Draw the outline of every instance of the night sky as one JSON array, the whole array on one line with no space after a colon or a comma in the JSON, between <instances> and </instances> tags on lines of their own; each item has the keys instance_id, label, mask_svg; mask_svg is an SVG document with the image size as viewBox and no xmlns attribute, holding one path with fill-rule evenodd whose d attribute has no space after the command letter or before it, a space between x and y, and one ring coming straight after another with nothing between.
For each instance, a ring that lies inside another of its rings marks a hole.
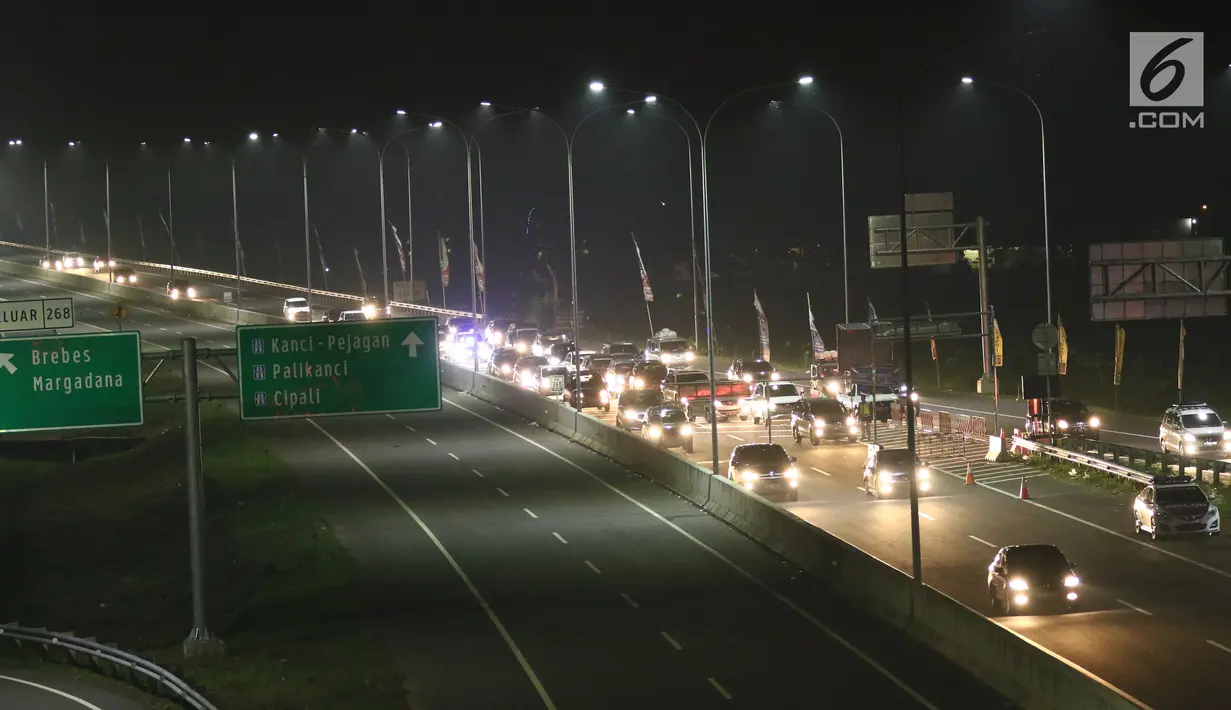
<instances>
[{"instance_id":1,"label":"night sky","mask_svg":"<svg viewBox=\"0 0 1231 710\"><path fill-rule=\"evenodd\" d=\"M959 220L986 217L990 244L1041 251L1043 222L1038 118L1028 102L1009 89L958 83L963 74L1018 87L1039 102L1047 128L1050 223L1058 307L1070 323L1086 318L1084 245L1095 242L1183 236L1180 222L1208 204L1203 236L1231 206L1231 50L1213 3L1194 3L1174 16L1145 15L1138 2L1025 2L877 5L864 9L828 4L771 17L708 9L707 20L659 7L544 14L456 13L419 4L368 15L328 15L29 17L10 25L0 72L0 138L24 142L0 154L0 234L5 241L43 242L42 160L47 158L56 244L90 253L104 249L104 163L111 166L113 250L121 256L147 258L168 261L166 171L172 171L175 242L182 263L234 271L229 170L235 157L240 237L249 276L304 282L302 160L307 159L314 286L323 285L315 234L329 268L329 288L359 292L356 247L369 293L382 290L376 149L385 144L386 218L406 238L406 152L412 161L414 272L440 304L436 235L449 238L453 275L449 305L468 306L465 148L456 131L422 128L431 115L448 119L477 140L483 155L483 238L494 314L522 315L534 294L551 290L543 263L551 265L567 297L569 263L565 148L561 132L544 116L520 114L483 124L495 112L538 107L570 133L584 115L604 105L634 103L593 114L575 134L574 157L580 298L595 333L641 334L646 328L630 232L636 232L655 291L655 324L693 333L690 272L687 116L664 101L651 108L637 102L648 92L679 101L704 125L717 104L743 89L780 83L783 87L744 94L724 106L708 131L710 206L719 338L739 350L755 343L752 289L765 302L776 344L793 352L806 346L805 291L824 334L843 319L841 188L837 131L817 107L836 118L844 134L852 320L863 320L870 297L883 317L903 311L895 271L869 271L867 216L897 212L901 192L953 191ZM1127 32L1168 29L1205 31L1205 129L1148 132L1128 129ZM969 270L960 267L914 271L914 297L935 309L973 310L976 304ZM997 311L1042 320L1039 272L992 284ZM701 238L699 169L693 134L697 240ZM591 94L586 86L595 79L634 91ZM395 250L388 248L391 279L401 279ZM803 73L816 77L810 88L790 84Z\"/></svg>"}]
</instances>

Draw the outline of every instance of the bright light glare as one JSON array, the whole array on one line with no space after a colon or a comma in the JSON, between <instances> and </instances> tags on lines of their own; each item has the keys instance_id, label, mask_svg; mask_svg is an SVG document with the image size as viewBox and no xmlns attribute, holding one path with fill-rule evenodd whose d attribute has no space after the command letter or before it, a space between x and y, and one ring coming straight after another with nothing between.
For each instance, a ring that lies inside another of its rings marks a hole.
<instances>
[{"instance_id":1,"label":"bright light glare","mask_svg":"<svg viewBox=\"0 0 1231 710\"><path fill-rule=\"evenodd\" d=\"M275 133L277 132L273 133L270 135L274 138L278 138L279 137L279 133Z\"/></svg>"},{"instance_id":2,"label":"bright light glare","mask_svg":"<svg viewBox=\"0 0 1231 710\"><path fill-rule=\"evenodd\" d=\"M605 89L605 85L599 81L594 81L589 84L589 89L593 92L601 92Z\"/></svg>"},{"instance_id":3,"label":"bright light glare","mask_svg":"<svg viewBox=\"0 0 1231 710\"><path fill-rule=\"evenodd\" d=\"M631 108L628 108L625 112L629 115L633 115L635 114L635 110Z\"/></svg>"},{"instance_id":4,"label":"bright light glare","mask_svg":"<svg viewBox=\"0 0 1231 710\"><path fill-rule=\"evenodd\" d=\"M357 133L358 132L357 129L353 128L349 132L353 135Z\"/></svg>"},{"instance_id":5,"label":"bright light glare","mask_svg":"<svg viewBox=\"0 0 1231 710\"><path fill-rule=\"evenodd\" d=\"M489 107L491 106L491 102L487 101L481 101L479 106L485 107Z\"/></svg>"},{"instance_id":6,"label":"bright light glare","mask_svg":"<svg viewBox=\"0 0 1231 710\"><path fill-rule=\"evenodd\" d=\"M968 85L973 83L973 78L969 76L966 76L961 78L961 82L962 84L966 84Z\"/></svg>"},{"instance_id":7,"label":"bright light glare","mask_svg":"<svg viewBox=\"0 0 1231 710\"><path fill-rule=\"evenodd\" d=\"M76 142L74 141L69 141L69 147L74 147L76 146Z\"/></svg>"},{"instance_id":8,"label":"bright light glare","mask_svg":"<svg viewBox=\"0 0 1231 710\"><path fill-rule=\"evenodd\" d=\"M259 134L255 132L251 132L248 136L249 140L255 141L259 139Z\"/></svg>"},{"instance_id":9,"label":"bright light glare","mask_svg":"<svg viewBox=\"0 0 1231 710\"><path fill-rule=\"evenodd\" d=\"M191 141L192 140L188 137L185 137L183 140L184 143L190 143Z\"/></svg>"},{"instance_id":10,"label":"bright light glare","mask_svg":"<svg viewBox=\"0 0 1231 710\"><path fill-rule=\"evenodd\" d=\"M443 123L440 121L435 121L429 124L429 126L433 128L439 128L443 126Z\"/></svg>"},{"instance_id":11,"label":"bright light glare","mask_svg":"<svg viewBox=\"0 0 1231 710\"><path fill-rule=\"evenodd\" d=\"M402 109L398 109L396 112L397 115L406 115L406 111Z\"/></svg>"},{"instance_id":12,"label":"bright light glare","mask_svg":"<svg viewBox=\"0 0 1231 710\"><path fill-rule=\"evenodd\" d=\"M805 75L798 79L798 84L806 86L807 85L811 85L814 81L813 77L809 75Z\"/></svg>"},{"instance_id":13,"label":"bright light glare","mask_svg":"<svg viewBox=\"0 0 1231 710\"><path fill-rule=\"evenodd\" d=\"M649 95L644 98L645 103L650 104L654 104L658 102L658 97L654 95Z\"/></svg>"}]
</instances>

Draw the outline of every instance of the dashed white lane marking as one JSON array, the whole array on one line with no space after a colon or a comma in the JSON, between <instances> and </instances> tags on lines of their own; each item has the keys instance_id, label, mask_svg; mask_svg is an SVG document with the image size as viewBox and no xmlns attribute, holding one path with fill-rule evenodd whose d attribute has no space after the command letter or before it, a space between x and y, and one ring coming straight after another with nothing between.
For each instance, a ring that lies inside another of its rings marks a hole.
<instances>
[{"instance_id":1,"label":"dashed white lane marking","mask_svg":"<svg viewBox=\"0 0 1231 710\"><path fill-rule=\"evenodd\" d=\"M558 532L553 532L552 535L557 538L560 542L564 544L568 544L567 540L561 536Z\"/></svg>"},{"instance_id":2,"label":"dashed white lane marking","mask_svg":"<svg viewBox=\"0 0 1231 710\"><path fill-rule=\"evenodd\" d=\"M89 710L103 710L100 707L81 698L69 694L55 688L30 681L5 675L0 675L0 680L5 680L35 688L72 701Z\"/></svg>"},{"instance_id":3,"label":"dashed white lane marking","mask_svg":"<svg viewBox=\"0 0 1231 710\"><path fill-rule=\"evenodd\" d=\"M472 472L477 476L481 478L484 477L482 473L476 469L472 469Z\"/></svg>"},{"instance_id":4,"label":"dashed white lane marking","mask_svg":"<svg viewBox=\"0 0 1231 710\"><path fill-rule=\"evenodd\" d=\"M596 574L602 574L601 570L598 569L592 562L588 560L583 560L584 564L592 570Z\"/></svg>"},{"instance_id":5,"label":"dashed white lane marking","mask_svg":"<svg viewBox=\"0 0 1231 710\"><path fill-rule=\"evenodd\" d=\"M396 418L391 414L385 414L386 418L392 420Z\"/></svg>"},{"instance_id":6,"label":"dashed white lane marking","mask_svg":"<svg viewBox=\"0 0 1231 710\"><path fill-rule=\"evenodd\" d=\"M502 488L497 487L496 489L502 496L506 497L510 497L510 494L507 492Z\"/></svg>"},{"instance_id":7,"label":"dashed white lane marking","mask_svg":"<svg viewBox=\"0 0 1231 710\"><path fill-rule=\"evenodd\" d=\"M715 678L711 677L706 679L716 691L726 700L733 700L731 695Z\"/></svg>"},{"instance_id":8,"label":"dashed white lane marking","mask_svg":"<svg viewBox=\"0 0 1231 710\"><path fill-rule=\"evenodd\" d=\"M1137 612L1147 616L1152 616L1152 613L1144 609L1121 599L1116 599L1117 602L1126 607Z\"/></svg>"},{"instance_id":9,"label":"dashed white lane marking","mask_svg":"<svg viewBox=\"0 0 1231 710\"><path fill-rule=\"evenodd\" d=\"M660 634L674 649L678 651L682 650L682 646L666 631L662 631Z\"/></svg>"},{"instance_id":10,"label":"dashed white lane marking","mask_svg":"<svg viewBox=\"0 0 1231 710\"><path fill-rule=\"evenodd\" d=\"M410 431L412 432L416 432L416 431L412 426L406 425L405 424L405 428Z\"/></svg>"},{"instance_id":11,"label":"dashed white lane marking","mask_svg":"<svg viewBox=\"0 0 1231 710\"><path fill-rule=\"evenodd\" d=\"M427 442L434 446L438 444L431 438L426 438Z\"/></svg>"},{"instance_id":12,"label":"dashed white lane marking","mask_svg":"<svg viewBox=\"0 0 1231 710\"><path fill-rule=\"evenodd\" d=\"M728 437L734 440L742 442L746 440L742 438L731 434L727 434Z\"/></svg>"},{"instance_id":13,"label":"dashed white lane marking","mask_svg":"<svg viewBox=\"0 0 1231 710\"><path fill-rule=\"evenodd\" d=\"M823 475L828 476L832 476L832 474L819 468L815 467L810 467L811 469L812 470Z\"/></svg>"},{"instance_id":14,"label":"dashed white lane marking","mask_svg":"<svg viewBox=\"0 0 1231 710\"><path fill-rule=\"evenodd\" d=\"M1212 640L1206 640L1206 643L1227 653L1231 654L1231 648Z\"/></svg>"},{"instance_id":15,"label":"dashed white lane marking","mask_svg":"<svg viewBox=\"0 0 1231 710\"><path fill-rule=\"evenodd\" d=\"M448 455L455 460L461 461L460 460L458 456L451 452L449 452Z\"/></svg>"},{"instance_id":16,"label":"dashed white lane marking","mask_svg":"<svg viewBox=\"0 0 1231 710\"><path fill-rule=\"evenodd\" d=\"M995 548L998 547L994 544L978 537L973 535L968 535L969 538L984 545L990 547Z\"/></svg>"},{"instance_id":17,"label":"dashed white lane marking","mask_svg":"<svg viewBox=\"0 0 1231 710\"><path fill-rule=\"evenodd\" d=\"M527 508L523 508L524 512L526 512L531 518L538 519L539 516L538 516L529 509Z\"/></svg>"},{"instance_id":18,"label":"dashed white lane marking","mask_svg":"<svg viewBox=\"0 0 1231 710\"><path fill-rule=\"evenodd\" d=\"M634 609L638 609L640 608L639 604L632 599L628 594L624 593L620 593L620 597L630 605Z\"/></svg>"},{"instance_id":19,"label":"dashed white lane marking","mask_svg":"<svg viewBox=\"0 0 1231 710\"><path fill-rule=\"evenodd\" d=\"M920 517L931 521L935 521L935 518L927 513L919 512Z\"/></svg>"},{"instance_id":20,"label":"dashed white lane marking","mask_svg":"<svg viewBox=\"0 0 1231 710\"><path fill-rule=\"evenodd\" d=\"M431 541L465 585L499 633L534 687L547 710L556 710L556 706L522 652L498 616L472 581L434 533L405 501L349 449L331 434L310 418L308 422L330 440L376 482L415 523Z\"/></svg>"}]
</instances>

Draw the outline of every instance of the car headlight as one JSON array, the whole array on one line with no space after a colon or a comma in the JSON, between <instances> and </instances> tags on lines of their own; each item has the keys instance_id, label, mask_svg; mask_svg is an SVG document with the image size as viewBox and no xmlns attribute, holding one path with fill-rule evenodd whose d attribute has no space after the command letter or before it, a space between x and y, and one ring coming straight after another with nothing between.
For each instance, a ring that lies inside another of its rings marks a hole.
<instances>
[{"instance_id":1,"label":"car headlight","mask_svg":"<svg viewBox=\"0 0 1231 710\"><path fill-rule=\"evenodd\" d=\"M799 472L797 468L792 467L788 469L784 472L784 476L789 479L797 479L799 476Z\"/></svg>"},{"instance_id":2,"label":"car headlight","mask_svg":"<svg viewBox=\"0 0 1231 710\"><path fill-rule=\"evenodd\" d=\"M56 270L63 270L64 266L63 262L60 260L56 260L55 262L55 266Z\"/></svg>"},{"instance_id":3,"label":"car headlight","mask_svg":"<svg viewBox=\"0 0 1231 710\"><path fill-rule=\"evenodd\" d=\"M371 304L366 304L362 306L361 310L366 319L372 319L376 316L376 311L375 307Z\"/></svg>"},{"instance_id":4,"label":"car headlight","mask_svg":"<svg viewBox=\"0 0 1231 710\"><path fill-rule=\"evenodd\" d=\"M1097 428L1101 425L1101 420L1096 416L1091 416L1088 423L1091 428Z\"/></svg>"},{"instance_id":5,"label":"car headlight","mask_svg":"<svg viewBox=\"0 0 1231 710\"><path fill-rule=\"evenodd\" d=\"M507 364L502 364L500 367L501 372L504 374L508 374L512 372L512 367Z\"/></svg>"},{"instance_id":6,"label":"car headlight","mask_svg":"<svg viewBox=\"0 0 1231 710\"><path fill-rule=\"evenodd\" d=\"M1063 419L1059 419L1057 423L1058 428L1062 430L1066 430L1069 426L1067 421Z\"/></svg>"},{"instance_id":7,"label":"car headlight","mask_svg":"<svg viewBox=\"0 0 1231 710\"><path fill-rule=\"evenodd\" d=\"M917 392L911 392L910 395L910 400L913 402L918 402L919 400L919 396Z\"/></svg>"},{"instance_id":8,"label":"car headlight","mask_svg":"<svg viewBox=\"0 0 1231 710\"><path fill-rule=\"evenodd\" d=\"M853 416L848 416L845 421L848 426L853 426L857 424L857 419Z\"/></svg>"},{"instance_id":9,"label":"car headlight","mask_svg":"<svg viewBox=\"0 0 1231 710\"><path fill-rule=\"evenodd\" d=\"M637 410L631 409L625 409L625 417L627 417L635 419L639 418L640 414Z\"/></svg>"},{"instance_id":10,"label":"car headlight","mask_svg":"<svg viewBox=\"0 0 1231 710\"><path fill-rule=\"evenodd\" d=\"M526 343L518 342L515 347L516 351L520 353L525 353L527 349Z\"/></svg>"},{"instance_id":11,"label":"car headlight","mask_svg":"<svg viewBox=\"0 0 1231 710\"><path fill-rule=\"evenodd\" d=\"M753 470L744 470L741 474L741 480L745 482L749 482L754 481L760 478L760 474Z\"/></svg>"},{"instance_id":12,"label":"car headlight","mask_svg":"<svg viewBox=\"0 0 1231 710\"><path fill-rule=\"evenodd\" d=\"M883 482L892 482L892 473L884 470L877 471L877 478Z\"/></svg>"},{"instance_id":13,"label":"car headlight","mask_svg":"<svg viewBox=\"0 0 1231 710\"><path fill-rule=\"evenodd\" d=\"M550 359L549 357L549 365L554 366L558 366L560 362L559 358L555 357L551 357Z\"/></svg>"},{"instance_id":14,"label":"car headlight","mask_svg":"<svg viewBox=\"0 0 1231 710\"><path fill-rule=\"evenodd\" d=\"M1024 579L1016 578L1009 581L1009 588L1016 591L1025 591L1029 589L1028 583Z\"/></svg>"},{"instance_id":15,"label":"car headlight","mask_svg":"<svg viewBox=\"0 0 1231 710\"><path fill-rule=\"evenodd\" d=\"M186 294L188 298L196 298L197 294L196 290L191 287L187 289Z\"/></svg>"},{"instance_id":16,"label":"car headlight","mask_svg":"<svg viewBox=\"0 0 1231 710\"><path fill-rule=\"evenodd\" d=\"M107 267L114 268L116 264L117 263L113 260L109 260L107 265L109 266Z\"/></svg>"},{"instance_id":17,"label":"car headlight","mask_svg":"<svg viewBox=\"0 0 1231 710\"><path fill-rule=\"evenodd\" d=\"M1222 437L1224 441L1231 441L1231 430L1227 430L1229 431L1224 431Z\"/></svg>"},{"instance_id":18,"label":"car headlight","mask_svg":"<svg viewBox=\"0 0 1231 710\"><path fill-rule=\"evenodd\" d=\"M1183 433L1183 441L1188 443L1192 443L1196 441L1196 437L1191 433Z\"/></svg>"},{"instance_id":19,"label":"car headlight","mask_svg":"<svg viewBox=\"0 0 1231 710\"><path fill-rule=\"evenodd\" d=\"M129 283L136 283L137 281L137 277L135 274L129 276Z\"/></svg>"},{"instance_id":20,"label":"car headlight","mask_svg":"<svg viewBox=\"0 0 1231 710\"><path fill-rule=\"evenodd\" d=\"M689 362L693 362L695 359L695 353L690 351L685 354L685 359Z\"/></svg>"},{"instance_id":21,"label":"car headlight","mask_svg":"<svg viewBox=\"0 0 1231 710\"><path fill-rule=\"evenodd\" d=\"M1064 586L1069 588L1073 588L1079 586L1080 582L1079 577L1069 574L1064 579Z\"/></svg>"},{"instance_id":22,"label":"car headlight","mask_svg":"<svg viewBox=\"0 0 1231 710\"><path fill-rule=\"evenodd\" d=\"M84 267L85 263L85 262L84 258L80 257L77 259L77 263L78 267Z\"/></svg>"},{"instance_id":23,"label":"car headlight","mask_svg":"<svg viewBox=\"0 0 1231 710\"><path fill-rule=\"evenodd\" d=\"M829 392L833 394L837 394L840 390L838 383L832 381L827 384L826 388Z\"/></svg>"},{"instance_id":24,"label":"car headlight","mask_svg":"<svg viewBox=\"0 0 1231 710\"><path fill-rule=\"evenodd\" d=\"M926 468L920 468L917 472L917 476L919 480L926 480L930 479L930 470Z\"/></svg>"},{"instance_id":25,"label":"car headlight","mask_svg":"<svg viewBox=\"0 0 1231 710\"><path fill-rule=\"evenodd\" d=\"M818 432L822 432L825 426L825 422L823 420L819 420L815 423L815 427Z\"/></svg>"},{"instance_id":26,"label":"car headlight","mask_svg":"<svg viewBox=\"0 0 1231 710\"><path fill-rule=\"evenodd\" d=\"M770 379L775 381L780 379L780 374L776 371L775 371L771 373Z\"/></svg>"},{"instance_id":27,"label":"car headlight","mask_svg":"<svg viewBox=\"0 0 1231 710\"><path fill-rule=\"evenodd\" d=\"M640 378L636 378L634 382L634 388L642 388L645 386L644 379Z\"/></svg>"},{"instance_id":28,"label":"car headlight","mask_svg":"<svg viewBox=\"0 0 1231 710\"><path fill-rule=\"evenodd\" d=\"M752 376L749 374L744 374L742 378L744 382L749 383L752 381Z\"/></svg>"},{"instance_id":29,"label":"car headlight","mask_svg":"<svg viewBox=\"0 0 1231 710\"><path fill-rule=\"evenodd\" d=\"M652 425L647 428L647 433L650 438L659 438L661 435L661 429L656 425Z\"/></svg>"},{"instance_id":30,"label":"car headlight","mask_svg":"<svg viewBox=\"0 0 1231 710\"><path fill-rule=\"evenodd\" d=\"M600 390L599 397L601 402L605 403L609 402L610 396L608 391L604 389L605 390Z\"/></svg>"},{"instance_id":31,"label":"car headlight","mask_svg":"<svg viewBox=\"0 0 1231 710\"><path fill-rule=\"evenodd\" d=\"M680 432L681 436L688 437L693 436L694 430L691 425L687 424L681 427Z\"/></svg>"},{"instance_id":32,"label":"car headlight","mask_svg":"<svg viewBox=\"0 0 1231 710\"><path fill-rule=\"evenodd\" d=\"M177 289L172 289L171 294L170 294L172 299L177 299L179 296L179 290Z\"/></svg>"}]
</instances>

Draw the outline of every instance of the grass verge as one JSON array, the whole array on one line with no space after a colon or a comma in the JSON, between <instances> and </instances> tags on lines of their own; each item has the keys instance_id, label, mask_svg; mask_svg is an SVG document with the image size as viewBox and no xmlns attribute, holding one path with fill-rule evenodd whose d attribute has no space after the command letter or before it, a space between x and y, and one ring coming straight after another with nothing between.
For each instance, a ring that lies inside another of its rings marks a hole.
<instances>
[{"instance_id":1,"label":"grass verge","mask_svg":"<svg viewBox=\"0 0 1231 710\"><path fill-rule=\"evenodd\" d=\"M225 656L185 661L179 646L192 625L183 439L179 428L154 438L130 452L90 460L76 466L32 466L16 477L0 476L0 492L5 520L0 526L0 556L10 562L0 582L0 606L8 619L99 638L181 670L221 707L230 710L297 710L309 708L405 708L405 698L374 619L368 618L358 601L353 562L326 524L321 503L302 495L289 469L231 413L218 404L202 404L206 501L205 559L210 630L227 642Z\"/></svg>"}]
</instances>

